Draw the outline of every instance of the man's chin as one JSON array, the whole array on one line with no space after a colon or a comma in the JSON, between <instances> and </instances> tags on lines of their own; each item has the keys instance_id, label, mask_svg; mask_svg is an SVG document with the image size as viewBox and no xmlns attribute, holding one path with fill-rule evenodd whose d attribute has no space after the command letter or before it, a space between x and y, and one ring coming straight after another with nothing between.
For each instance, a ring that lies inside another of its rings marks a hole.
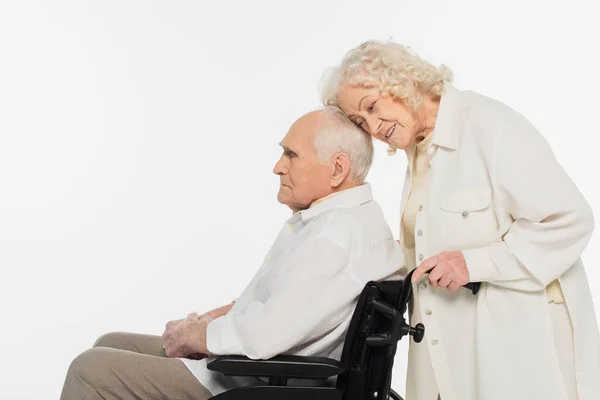
<instances>
[{"instance_id":1,"label":"man's chin","mask_svg":"<svg viewBox=\"0 0 600 400\"><path fill-rule=\"evenodd\" d=\"M279 203L286 206L295 212L295 207L292 206L293 202L291 201L291 197L287 194L282 192L281 188L277 196L277 199Z\"/></svg>"},{"instance_id":2,"label":"man's chin","mask_svg":"<svg viewBox=\"0 0 600 400\"><path fill-rule=\"evenodd\" d=\"M279 203L286 205L286 200L288 200L288 196L285 195L285 193L283 193L283 187L280 187L280 189L277 195L277 199Z\"/></svg>"}]
</instances>

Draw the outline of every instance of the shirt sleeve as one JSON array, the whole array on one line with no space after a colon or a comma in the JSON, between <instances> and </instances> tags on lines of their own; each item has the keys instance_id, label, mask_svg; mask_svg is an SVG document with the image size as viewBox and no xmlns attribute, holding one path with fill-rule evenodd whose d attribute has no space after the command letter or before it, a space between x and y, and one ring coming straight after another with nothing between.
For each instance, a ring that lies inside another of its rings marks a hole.
<instances>
[{"instance_id":1,"label":"shirt sleeve","mask_svg":"<svg viewBox=\"0 0 600 400\"><path fill-rule=\"evenodd\" d=\"M520 114L512 112L508 117L497 145L492 170L493 191L498 203L505 204L513 222L501 241L490 245L463 251L472 282L485 282L513 289L527 291L540 291L561 275L578 259L588 243L594 228L594 221L592 211L580 192L555 157L549 145L537 130Z\"/></svg>"},{"instance_id":2,"label":"shirt sleeve","mask_svg":"<svg viewBox=\"0 0 600 400\"><path fill-rule=\"evenodd\" d=\"M338 326L353 311L354 301L362 289L362 285L352 277L348 270L348 255L346 250L331 240L321 237L316 237L307 240L291 254L282 266L281 271L269 284L270 295L267 301L252 300L243 312L230 313L211 322L207 329L207 347L209 352L216 355L229 354L244 355L253 359L266 359L282 353L294 347L314 340Z\"/></svg>"}]
</instances>

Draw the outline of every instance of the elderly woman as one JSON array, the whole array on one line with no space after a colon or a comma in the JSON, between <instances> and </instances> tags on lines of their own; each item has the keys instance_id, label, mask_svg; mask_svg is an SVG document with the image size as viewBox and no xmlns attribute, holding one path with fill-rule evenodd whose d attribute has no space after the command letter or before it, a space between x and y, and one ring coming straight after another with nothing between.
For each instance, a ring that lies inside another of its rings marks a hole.
<instances>
[{"instance_id":1,"label":"elderly woman","mask_svg":"<svg viewBox=\"0 0 600 400\"><path fill-rule=\"evenodd\" d=\"M417 268L413 276L414 293L411 323L424 322L426 339L420 344L410 342L406 400L531 400L600 399L600 338L588 282L580 257L590 238L594 225L592 213L586 201L556 159L546 141L524 117L504 104L470 91L460 91L452 85L452 74L449 68L432 66L408 48L396 43L367 42L348 52L338 67L331 69L324 86L323 99L325 104L338 106L358 125L375 138L407 154L408 166L401 204L400 243L405 252L405 271ZM459 288L469 282L482 282L478 295Z\"/></svg>"}]
</instances>

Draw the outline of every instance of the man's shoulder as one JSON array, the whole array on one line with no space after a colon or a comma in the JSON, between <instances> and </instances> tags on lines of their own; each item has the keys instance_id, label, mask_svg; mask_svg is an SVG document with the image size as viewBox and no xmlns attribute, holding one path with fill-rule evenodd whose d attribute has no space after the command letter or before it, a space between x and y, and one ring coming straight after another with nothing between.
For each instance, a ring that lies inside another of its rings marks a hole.
<instances>
[{"instance_id":1,"label":"man's shoulder","mask_svg":"<svg viewBox=\"0 0 600 400\"><path fill-rule=\"evenodd\" d=\"M392 232L384 218L381 208L373 199L365 203L351 207L335 207L320 214L311 219L307 225L311 233L333 241L337 243L342 247L348 249L358 247L368 246L371 241L380 241L393 238Z\"/></svg>"},{"instance_id":2,"label":"man's shoulder","mask_svg":"<svg viewBox=\"0 0 600 400\"><path fill-rule=\"evenodd\" d=\"M355 226L363 226L366 224L385 224L385 221L382 210L378 203L374 200L370 200L350 207L346 206L342 207L333 207L310 219L309 224L314 224L314 226L344 226L348 227Z\"/></svg>"}]
</instances>

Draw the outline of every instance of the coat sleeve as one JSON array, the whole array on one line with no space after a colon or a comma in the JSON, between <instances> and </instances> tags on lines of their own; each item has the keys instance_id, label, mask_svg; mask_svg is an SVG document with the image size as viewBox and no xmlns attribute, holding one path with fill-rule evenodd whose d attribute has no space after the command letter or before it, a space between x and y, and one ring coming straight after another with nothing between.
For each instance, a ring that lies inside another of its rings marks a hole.
<instances>
[{"instance_id":1,"label":"coat sleeve","mask_svg":"<svg viewBox=\"0 0 600 400\"><path fill-rule=\"evenodd\" d=\"M345 249L332 241L322 237L316 237L308 240L292 254L286 262L284 271L269 284L270 295L267 301L252 300L244 311L239 313L230 313L211 322L207 329L207 346L210 353L219 355L226 354L244 355L253 359L266 359L282 353L292 348L317 339L324 334L334 329L352 312L355 299L362 289L362 285L352 278L348 270L348 255Z\"/></svg>"},{"instance_id":2,"label":"coat sleeve","mask_svg":"<svg viewBox=\"0 0 600 400\"><path fill-rule=\"evenodd\" d=\"M587 202L568 175L558 162L547 142L535 128L521 115L513 111L503 118L501 131L495 149L491 173L495 201L505 204L513 222L503 237L502 241L478 248L463 250L471 281L479 281L522 291L540 291L561 275L579 258L588 243L594 228L593 214Z\"/></svg>"}]
</instances>

